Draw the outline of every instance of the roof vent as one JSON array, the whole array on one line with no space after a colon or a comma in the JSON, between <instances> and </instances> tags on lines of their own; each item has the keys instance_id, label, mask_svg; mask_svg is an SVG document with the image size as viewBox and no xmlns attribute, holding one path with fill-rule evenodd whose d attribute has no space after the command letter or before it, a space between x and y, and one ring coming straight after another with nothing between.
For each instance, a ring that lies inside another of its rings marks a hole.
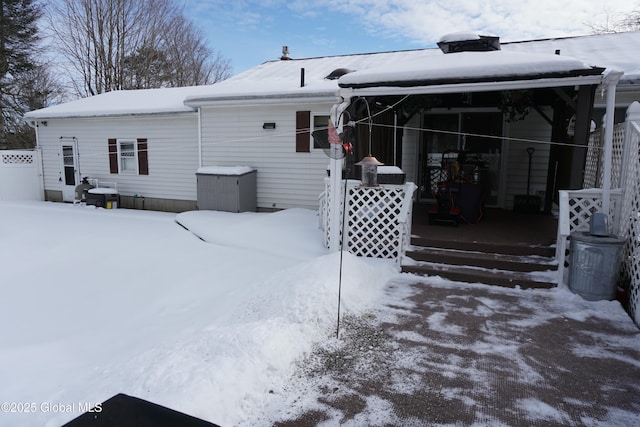
<instances>
[{"instance_id":1,"label":"roof vent","mask_svg":"<svg viewBox=\"0 0 640 427\"><path fill-rule=\"evenodd\" d=\"M346 68L338 68L334 70L331 73L325 77L325 79L332 80L336 80L340 78L342 76L346 74L350 73L354 71Z\"/></svg>"},{"instance_id":2,"label":"roof vent","mask_svg":"<svg viewBox=\"0 0 640 427\"><path fill-rule=\"evenodd\" d=\"M499 37L491 36L484 36L473 33L454 33L443 36L437 44L440 49L445 53L470 52L495 51L501 49Z\"/></svg>"},{"instance_id":3,"label":"roof vent","mask_svg":"<svg viewBox=\"0 0 640 427\"><path fill-rule=\"evenodd\" d=\"M280 59L283 60L288 60L292 59L289 57L289 47L287 46L282 46L282 55Z\"/></svg>"}]
</instances>

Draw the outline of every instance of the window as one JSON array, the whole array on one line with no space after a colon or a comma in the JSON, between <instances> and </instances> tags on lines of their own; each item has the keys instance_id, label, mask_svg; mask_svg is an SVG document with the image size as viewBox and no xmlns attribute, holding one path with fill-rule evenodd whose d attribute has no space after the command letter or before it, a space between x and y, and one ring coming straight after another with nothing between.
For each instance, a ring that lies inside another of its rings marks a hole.
<instances>
[{"instance_id":1,"label":"window","mask_svg":"<svg viewBox=\"0 0 640 427\"><path fill-rule=\"evenodd\" d=\"M109 169L111 174L120 174L118 173L128 174L149 175L148 160L148 148L147 139L141 138L136 139L108 139Z\"/></svg>"},{"instance_id":2,"label":"window","mask_svg":"<svg viewBox=\"0 0 640 427\"><path fill-rule=\"evenodd\" d=\"M137 152L136 141L130 140L118 140L119 173L137 173L138 171Z\"/></svg>"},{"instance_id":3,"label":"window","mask_svg":"<svg viewBox=\"0 0 640 427\"><path fill-rule=\"evenodd\" d=\"M318 130L322 131L327 130L327 139L328 137L328 129L330 116L327 114L313 114L312 127L311 132L318 131ZM322 146L318 142L314 140L313 143L313 148L316 149L327 148Z\"/></svg>"}]
</instances>

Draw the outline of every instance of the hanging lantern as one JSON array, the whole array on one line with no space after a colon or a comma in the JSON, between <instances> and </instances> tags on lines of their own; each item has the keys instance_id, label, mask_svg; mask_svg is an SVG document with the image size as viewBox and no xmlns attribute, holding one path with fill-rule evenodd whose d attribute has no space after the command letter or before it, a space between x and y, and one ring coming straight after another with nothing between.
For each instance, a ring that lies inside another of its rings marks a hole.
<instances>
[{"instance_id":1,"label":"hanging lantern","mask_svg":"<svg viewBox=\"0 0 640 427\"><path fill-rule=\"evenodd\" d=\"M378 186L377 177L377 167L385 164L380 162L371 154L369 154L360 161L354 164L361 166L362 170L362 174L361 178L363 186L368 187L373 187Z\"/></svg>"}]
</instances>

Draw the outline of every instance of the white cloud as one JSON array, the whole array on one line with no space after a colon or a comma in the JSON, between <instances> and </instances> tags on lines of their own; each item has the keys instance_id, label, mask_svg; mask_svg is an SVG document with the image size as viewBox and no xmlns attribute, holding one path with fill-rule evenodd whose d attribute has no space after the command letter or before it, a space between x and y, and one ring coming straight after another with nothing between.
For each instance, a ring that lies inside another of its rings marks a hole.
<instances>
[{"instance_id":1,"label":"white cloud","mask_svg":"<svg viewBox=\"0 0 640 427\"><path fill-rule=\"evenodd\" d=\"M531 1L496 0L481 2L466 0L435 0L427 1L405 0L346 0L339 2L324 0L297 0L290 6L297 11L310 10L351 15L352 21L358 21L368 32L392 38L408 40L416 44L429 45L437 41L442 35L452 32L473 30L484 34L498 35L506 41L588 34L592 32L591 26L620 21L629 11L640 8L640 2L631 3L627 0L610 0L605 4L599 0L543 0Z\"/></svg>"}]
</instances>

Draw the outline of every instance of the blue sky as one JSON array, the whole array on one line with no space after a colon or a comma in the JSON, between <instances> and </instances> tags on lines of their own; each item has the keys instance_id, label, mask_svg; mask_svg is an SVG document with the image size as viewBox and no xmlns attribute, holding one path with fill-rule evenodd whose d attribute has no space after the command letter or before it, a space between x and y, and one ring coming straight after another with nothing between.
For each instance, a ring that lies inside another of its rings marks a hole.
<instances>
[{"instance_id":1,"label":"blue sky","mask_svg":"<svg viewBox=\"0 0 640 427\"><path fill-rule=\"evenodd\" d=\"M441 36L452 32L473 31L483 34L500 36L502 41L511 41L590 34L594 25L601 26L622 20L632 9L640 10L640 0L587 0L486 0L482 2L466 0L433 1L429 0L347 0L341 1L313 0L183 0L185 13L203 30L211 47L230 60L235 74L269 60L279 59L283 45L289 45L291 58L296 58L433 47Z\"/></svg>"}]
</instances>

